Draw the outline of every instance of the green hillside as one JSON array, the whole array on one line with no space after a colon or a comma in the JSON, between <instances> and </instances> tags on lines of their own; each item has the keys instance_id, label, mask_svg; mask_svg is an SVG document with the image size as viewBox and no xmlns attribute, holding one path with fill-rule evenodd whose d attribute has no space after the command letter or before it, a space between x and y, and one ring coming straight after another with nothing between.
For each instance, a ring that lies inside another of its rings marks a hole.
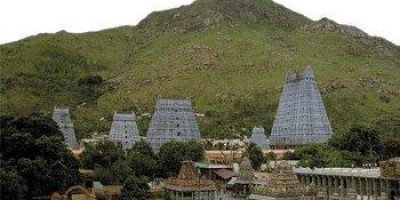
<instances>
[{"instance_id":1,"label":"green hillside","mask_svg":"<svg viewBox=\"0 0 400 200\"><path fill-rule=\"evenodd\" d=\"M280 93L287 70L303 70L307 65L312 66L333 128L337 131L345 129L352 124L365 124L379 126L388 133L400 133L400 47L380 38L371 37L354 27L340 25L328 19L312 21L269 0L198 0L191 5L165 11L153 13L136 26L129 26L82 34L73 34L62 31L55 34L42 34L0 46L1 93L0 114L26 114L37 112L51 113L54 105L70 107L79 137L89 136L94 132L108 133L114 111L135 111L138 116L141 133L145 134L150 118L140 114L153 112L154 99L157 94L167 98L190 98L196 111L206 116L199 118L202 135L212 137L234 137L248 133L255 124L262 124L269 133L278 104ZM101 83L89 81L93 75L99 75L105 80Z\"/></svg>"}]
</instances>

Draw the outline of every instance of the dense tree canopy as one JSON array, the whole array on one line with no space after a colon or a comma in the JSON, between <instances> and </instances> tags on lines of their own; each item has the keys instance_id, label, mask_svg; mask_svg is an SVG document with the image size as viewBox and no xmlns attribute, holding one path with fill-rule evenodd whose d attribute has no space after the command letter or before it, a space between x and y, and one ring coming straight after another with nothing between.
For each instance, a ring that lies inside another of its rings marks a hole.
<instances>
[{"instance_id":1,"label":"dense tree canopy","mask_svg":"<svg viewBox=\"0 0 400 200\"><path fill-rule=\"evenodd\" d=\"M107 141L96 145L89 145L85 150L81 156L83 165L91 169L94 169L95 177L104 184L123 184L128 176L147 176L151 181L157 173L159 167L157 158L149 144L143 140L140 140L135 143L132 148L125 152L120 144Z\"/></svg>"},{"instance_id":2,"label":"dense tree canopy","mask_svg":"<svg viewBox=\"0 0 400 200\"><path fill-rule=\"evenodd\" d=\"M186 142L171 141L161 146L160 151L158 155L160 160L161 172L160 176L176 175L179 171L181 164L180 162L185 160L198 161L202 160L205 152L203 147L201 144L194 141Z\"/></svg>"},{"instance_id":3,"label":"dense tree canopy","mask_svg":"<svg viewBox=\"0 0 400 200\"><path fill-rule=\"evenodd\" d=\"M121 144L108 141L103 142L96 145L89 144L85 146L85 150L80 156L83 167L87 168L88 169L93 169L96 167L105 167L105 168L109 167L114 163L123 160L125 156L125 152L123 149Z\"/></svg>"},{"instance_id":4,"label":"dense tree canopy","mask_svg":"<svg viewBox=\"0 0 400 200\"><path fill-rule=\"evenodd\" d=\"M394 135L392 136L388 136L384 137L383 141L385 148L385 157L386 159L396 157L400 157L400 135L394 136Z\"/></svg>"},{"instance_id":5,"label":"dense tree canopy","mask_svg":"<svg viewBox=\"0 0 400 200\"><path fill-rule=\"evenodd\" d=\"M311 144L309 145L303 146L297 149L296 150L296 151L301 158L301 160L299 164L304 167L308 167L315 168L323 167L327 164L325 159L327 156L327 149L325 144Z\"/></svg>"},{"instance_id":6,"label":"dense tree canopy","mask_svg":"<svg viewBox=\"0 0 400 200\"><path fill-rule=\"evenodd\" d=\"M379 161L400 155L400 138L395 136L383 137L383 134L377 129L368 127L356 126L351 128L347 131L342 133L336 133L329 139L328 144L312 144L303 146L296 149L297 152L301 160L299 164L304 167L359 167L368 164L373 164Z\"/></svg>"},{"instance_id":7,"label":"dense tree canopy","mask_svg":"<svg viewBox=\"0 0 400 200\"><path fill-rule=\"evenodd\" d=\"M342 133L335 134L329 141L329 145L336 149L345 151L354 152L359 152L361 155L366 156L373 154L380 155L384 155L384 146L382 138L382 134L375 128L361 127L352 127L349 131Z\"/></svg>"},{"instance_id":8,"label":"dense tree canopy","mask_svg":"<svg viewBox=\"0 0 400 200\"><path fill-rule=\"evenodd\" d=\"M149 195L150 187L148 184L148 180L146 177L142 176L129 176L126 180L123 186L123 188L121 194L121 199L124 200L143 200L147 199L148 195Z\"/></svg>"},{"instance_id":9,"label":"dense tree canopy","mask_svg":"<svg viewBox=\"0 0 400 200\"><path fill-rule=\"evenodd\" d=\"M156 156L153 152L151 147L148 143L143 140L139 140L141 141L137 141L129 151L127 161L132 170L134 175L140 176L142 175L147 177L152 180L155 175L156 175L158 170L159 170L158 160Z\"/></svg>"},{"instance_id":10,"label":"dense tree canopy","mask_svg":"<svg viewBox=\"0 0 400 200\"><path fill-rule=\"evenodd\" d=\"M1 166L0 170L1 184L1 197L5 199L31 199L32 196L43 195L47 195L55 191L63 191L71 185L78 183L80 178L79 171L79 162L73 157L71 153L64 144L64 136L58 129L56 123L49 118L38 115L33 115L29 117L0 116L1 152Z\"/></svg>"}]
</instances>

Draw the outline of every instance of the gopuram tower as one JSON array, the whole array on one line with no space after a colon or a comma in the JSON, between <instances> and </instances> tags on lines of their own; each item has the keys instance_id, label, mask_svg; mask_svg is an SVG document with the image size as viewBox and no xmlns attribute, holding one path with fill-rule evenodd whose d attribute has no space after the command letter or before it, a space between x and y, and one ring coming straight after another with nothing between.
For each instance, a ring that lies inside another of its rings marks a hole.
<instances>
[{"instance_id":1,"label":"gopuram tower","mask_svg":"<svg viewBox=\"0 0 400 200\"><path fill-rule=\"evenodd\" d=\"M275 117L270 138L271 145L273 148L292 147L299 145L324 142L329 138L332 133L332 129L329 121L326 112L319 90L314 79L314 74L311 68L307 67L303 73L292 73L289 71L286 75L286 82L281 95L278 110Z\"/></svg>"},{"instance_id":2,"label":"gopuram tower","mask_svg":"<svg viewBox=\"0 0 400 200\"><path fill-rule=\"evenodd\" d=\"M111 127L109 140L115 142L120 142L122 145L124 149L128 149L132 148L133 144L139 139L139 133L136 121L136 116L134 112L130 114L120 114L116 112L114 112L113 121Z\"/></svg>"},{"instance_id":3,"label":"gopuram tower","mask_svg":"<svg viewBox=\"0 0 400 200\"><path fill-rule=\"evenodd\" d=\"M200 131L194 114L192 108L190 100L159 99L157 99L155 111L152 117L151 123L148 130L147 135L147 140L150 144L155 152L158 152L163 144L173 140L178 141L189 141L191 140L200 141Z\"/></svg>"},{"instance_id":4,"label":"gopuram tower","mask_svg":"<svg viewBox=\"0 0 400 200\"><path fill-rule=\"evenodd\" d=\"M74 129L74 126L70 116L69 108L60 108L54 107L54 110L52 115L52 119L56 122L58 126L60 131L63 133L65 140L65 144L70 148L71 148L77 145L77 142Z\"/></svg>"},{"instance_id":5,"label":"gopuram tower","mask_svg":"<svg viewBox=\"0 0 400 200\"><path fill-rule=\"evenodd\" d=\"M250 138L250 142L256 144L262 150L269 149L270 147L270 143L265 134L265 132L264 128L260 126L260 127L255 126L252 130L252 133Z\"/></svg>"}]
</instances>

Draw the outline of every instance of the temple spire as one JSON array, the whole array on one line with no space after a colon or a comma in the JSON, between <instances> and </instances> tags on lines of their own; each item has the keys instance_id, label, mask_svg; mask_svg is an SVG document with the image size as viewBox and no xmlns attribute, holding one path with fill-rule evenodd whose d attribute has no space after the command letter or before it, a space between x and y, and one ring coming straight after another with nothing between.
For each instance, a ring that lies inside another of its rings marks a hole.
<instances>
[{"instance_id":1,"label":"temple spire","mask_svg":"<svg viewBox=\"0 0 400 200\"><path fill-rule=\"evenodd\" d=\"M276 114L272 129L270 140L271 144L274 148L279 148L285 146L293 147L293 146L311 143L318 143L326 141L332 133L332 129L326 113L318 87L314 79L314 71L308 66L303 73L294 72L296 73L287 72L286 76L286 82L281 95L278 110Z\"/></svg>"},{"instance_id":2,"label":"temple spire","mask_svg":"<svg viewBox=\"0 0 400 200\"><path fill-rule=\"evenodd\" d=\"M74 126L70 116L69 108L60 108L54 107L54 112L53 110L52 118L57 124L59 128L59 130L63 133L65 140L65 144L70 148L72 148L78 145L77 142L75 134Z\"/></svg>"},{"instance_id":3,"label":"temple spire","mask_svg":"<svg viewBox=\"0 0 400 200\"><path fill-rule=\"evenodd\" d=\"M154 113L152 117L151 123L147 133L147 139L150 144L155 152L158 152L161 146L166 143L173 140L178 141L192 141L190 140L200 141L200 131L194 114L192 108L190 100L161 99L157 99L156 108Z\"/></svg>"}]
</instances>

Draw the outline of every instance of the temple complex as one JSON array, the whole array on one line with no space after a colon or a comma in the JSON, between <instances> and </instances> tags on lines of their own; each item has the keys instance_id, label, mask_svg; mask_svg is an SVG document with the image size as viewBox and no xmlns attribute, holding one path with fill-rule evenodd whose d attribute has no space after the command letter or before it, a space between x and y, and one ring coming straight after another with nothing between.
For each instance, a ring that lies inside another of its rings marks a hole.
<instances>
[{"instance_id":1,"label":"temple complex","mask_svg":"<svg viewBox=\"0 0 400 200\"><path fill-rule=\"evenodd\" d=\"M76 147L78 145L75 134L74 126L70 116L69 109L70 108L60 108L54 107L54 112L53 110L52 118L57 124L60 130L63 134L65 139L65 144L70 148Z\"/></svg>"},{"instance_id":2,"label":"temple complex","mask_svg":"<svg viewBox=\"0 0 400 200\"><path fill-rule=\"evenodd\" d=\"M213 199L215 194L216 188L215 183L212 181L201 177L200 173L196 169L193 162L189 161L183 161L178 177L173 177L169 178L164 182L163 186L169 198L174 199Z\"/></svg>"},{"instance_id":3,"label":"temple complex","mask_svg":"<svg viewBox=\"0 0 400 200\"><path fill-rule=\"evenodd\" d=\"M326 141L332 133L332 129L326 113L318 87L314 79L314 74L311 68L307 67L303 73L292 73L289 71L286 75L286 82L281 95L278 110L275 117L270 138L271 146L274 148L289 147L312 143L318 143Z\"/></svg>"},{"instance_id":4,"label":"temple complex","mask_svg":"<svg viewBox=\"0 0 400 200\"><path fill-rule=\"evenodd\" d=\"M190 100L157 99L155 111L152 117L151 123L148 130L147 135L147 139L150 144L155 152L158 152L161 146L166 143L173 140L180 141L189 141L191 140L200 141L200 131L194 114L192 108Z\"/></svg>"},{"instance_id":5,"label":"temple complex","mask_svg":"<svg viewBox=\"0 0 400 200\"><path fill-rule=\"evenodd\" d=\"M123 146L124 149L128 149L132 148L133 144L139 139L139 133L138 128L136 122L136 116L134 112L130 114L120 114L116 112L115 112L113 117L113 121L111 127L110 133L109 140L115 142L120 142Z\"/></svg>"},{"instance_id":6,"label":"temple complex","mask_svg":"<svg viewBox=\"0 0 400 200\"><path fill-rule=\"evenodd\" d=\"M260 148L263 150L268 149L270 149L270 146L269 141L266 136L265 133L265 131L263 127L254 127L252 131L252 134L250 138L250 142L255 144Z\"/></svg>"},{"instance_id":7,"label":"temple complex","mask_svg":"<svg viewBox=\"0 0 400 200\"><path fill-rule=\"evenodd\" d=\"M308 188L307 188L298 181L297 177L292 168L288 164L283 162L279 165L275 167L267 183L265 184L259 185L249 197L249 199L254 200L279 200L277 199L284 200L282 199L289 200L304 200L313 199L314 196L312 191Z\"/></svg>"}]
</instances>

